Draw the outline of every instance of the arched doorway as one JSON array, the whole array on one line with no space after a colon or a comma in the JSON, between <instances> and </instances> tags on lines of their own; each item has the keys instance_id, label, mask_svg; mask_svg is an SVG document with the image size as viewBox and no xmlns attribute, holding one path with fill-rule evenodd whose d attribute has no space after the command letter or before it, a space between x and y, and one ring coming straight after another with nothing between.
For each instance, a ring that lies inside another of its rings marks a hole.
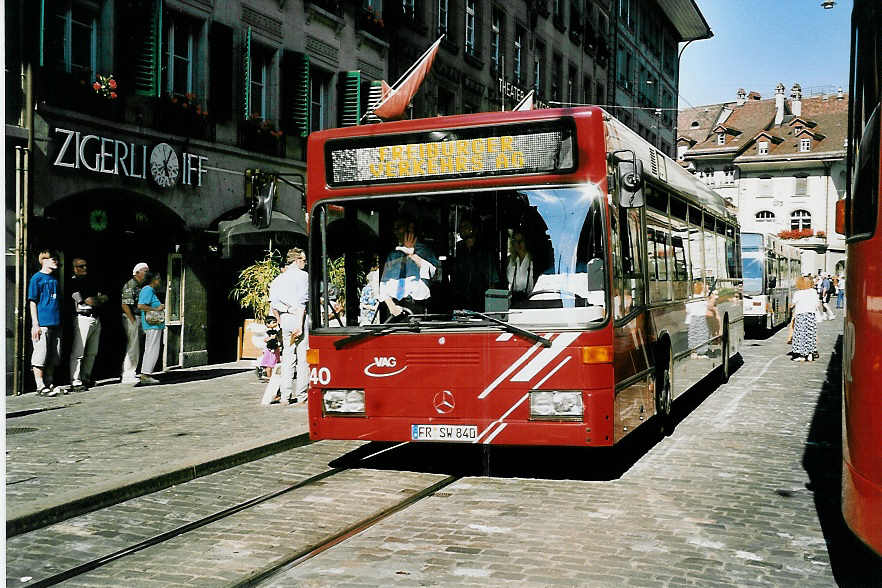
<instances>
[{"instance_id":1,"label":"arched doorway","mask_svg":"<svg viewBox=\"0 0 882 588\"><path fill-rule=\"evenodd\" d=\"M178 252L188 239L183 220L169 208L154 199L129 191L100 189L78 193L55 202L45 210L42 217L35 217L31 224L31 234L35 245L52 247L58 250L62 257L58 276L64 295L64 318L69 319L72 313L64 286L73 273L71 262L76 257L85 258L89 264L89 274L110 300L100 311L102 331L98 354L93 372L93 379L119 377L125 345L121 322L120 294L123 284L131 277L134 264L145 261L152 270L168 275L168 254ZM70 319L66 321L63 338L66 343L63 363L58 372L57 381L66 381L69 375L67 360L71 340Z\"/></svg>"},{"instance_id":2,"label":"arched doorway","mask_svg":"<svg viewBox=\"0 0 882 588\"><path fill-rule=\"evenodd\" d=\"M241 207L229 211L212 222L210 226L217 231L217 254L207 271L212 287L207 294L208 315L213 318L208 325L208 363L228 362L237 359L239 330L245 320L253 317L241 310L239 305L228 296L243 269L265 257L271 249L283 255L293 246L305 248L307 243L306 230L302 223L276 211L271 224L267 229L257 229L250 224L246 208Z\"/></svg>"}]
</instances>

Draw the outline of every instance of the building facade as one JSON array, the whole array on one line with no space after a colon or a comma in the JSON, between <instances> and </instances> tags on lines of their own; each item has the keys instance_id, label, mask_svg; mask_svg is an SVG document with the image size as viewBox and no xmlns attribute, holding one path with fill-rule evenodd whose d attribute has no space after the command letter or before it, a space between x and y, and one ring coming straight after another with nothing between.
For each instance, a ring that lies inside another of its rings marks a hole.
<instances>
[{"instance_id":1,"label":"building facade","mask_svg":"<svg viewBox=\"0 0 882 588\"><path fill-rule=\"evenodd\" d=\"M736 207L742 231L777 234L801 250L803 272L839 273L844 270L845 249L844 236L835 232L835 202L844 197L846 184L847 96L839 91L804 98L800 84L794 84L788 98L783 84L778 84L773 99L763 100L758 93L739 90L736 101L681 110L678 122L678 160Z\"/></svg>"},{"instance_id":2,"label":"building facade","mask_svg":"<svg viewBox=\"0 0 882 588\"><path fill-rule=\"evenodd\" d=\"M12 0L6 3L6 154L7 320L7 391L30 390L28 321L25 290L40 248L51 247L61 252L60 282L70 279L72 257L87 257L90 273L112 299L104 311L104 328L95 376L118 376L123 344L118 295L134 264L143 261L166 276L169 319L164 341L162 367L189 366L236 359L238 329L245 317L228 294L242 268L274 250L305 244L306 214L303 193L307 134L323 128L369 123L368 107L382 79L394 83L442 33L446 36L432 70L405 115L415 117L510 109L532 88L540 105L622 104L619 116L669 154L673 143L673 121L662 108L677 95L676 43L710 36L710 30L692 0L530 0L511 2L490 0L140 0ZM251 226L244 197L245 170L270 170L282 176L271 227L260 231ZM632 58L617 65L616 56L625 45Z\"/></svg>"}]
</instances>

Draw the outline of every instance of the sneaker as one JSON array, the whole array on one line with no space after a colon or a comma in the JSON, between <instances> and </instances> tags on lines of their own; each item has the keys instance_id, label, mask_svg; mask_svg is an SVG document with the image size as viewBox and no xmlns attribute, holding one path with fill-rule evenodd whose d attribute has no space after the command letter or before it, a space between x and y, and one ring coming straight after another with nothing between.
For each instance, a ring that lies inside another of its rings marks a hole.
<instances>
[{"instance_id":1,"label":"sneaker","mask_svg":"<svg viewBox=\"0 0 882 588\"><path fill-rule=\"evenodd\" d=\"M806 360L807 359L803 356L798 356L794 358L793 357L793 361L800 362L805 362Z\"/></svg>"},{"instance_id":2,"label":"sneaker","mask_svg":"<svg viewBox=\"0 0 882 588\"><path fill-rule=\"evenodd\" d=\"M159 379L154 378L150 375L142 374L139 382L141 386L142 385L155 385L160 383Z\"/></svg>"},{"instance_id":3,"label":"sneaker","mask_svg":"<svg viewBox=\"0 0 882 588\"><path fill-rule=\"evenodd\" d=\"M122 378L121 381L122 384L136 385L140 382L140 378L134 377L136 378Z\"/></svg>"},{"instance_id":4,"label":"sneaker","mask_svg":"<svg viewBox=\"0 0 882 588\"><path fill-rule=\"evenodd\" d=\"M39 388L35 391L36 396L45 396L48 392L50 390L49 387L43 386L45 387Z\"/></svg>"},{"instance_id":5,"label":"sneaker","mask_svg":"<svg viewBox=\"0 0 882 588\"><path fill-rule=\"evenodd\" d=\"M45 386L43 389L43 395L49 397L55 397L58 395L59 391L58 387L52 386Z\"/></svg>"}]
</instances>

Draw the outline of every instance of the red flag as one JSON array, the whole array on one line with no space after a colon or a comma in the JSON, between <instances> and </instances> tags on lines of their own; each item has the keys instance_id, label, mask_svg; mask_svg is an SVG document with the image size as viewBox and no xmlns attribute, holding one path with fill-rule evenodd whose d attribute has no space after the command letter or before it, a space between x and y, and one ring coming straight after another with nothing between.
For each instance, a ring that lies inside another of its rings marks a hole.
<instances>
[{"instance_id":1,"label":"red flag","mask_svg":"<svg viewBox=\"0 0 882 588\"><path fill-rule=\"evenodd\" d=\"M432 65L443 37L443 34L425 53L391 90L387 90L388 86L384 81L383 97L373 111L374 115L383 120L396 120L402 118L406 108L417 91Z\"/></svg>"},{"instance_id":2,"label":"red flag","mask_svg":"<svg viewBox=\"0 0 882 588\"><path fill-rule=\"evenodd\" d=\"M513 109L513 111L523 111L532 110L534 106L534 92L532 89Z\"/></svg>"}]
</instances>

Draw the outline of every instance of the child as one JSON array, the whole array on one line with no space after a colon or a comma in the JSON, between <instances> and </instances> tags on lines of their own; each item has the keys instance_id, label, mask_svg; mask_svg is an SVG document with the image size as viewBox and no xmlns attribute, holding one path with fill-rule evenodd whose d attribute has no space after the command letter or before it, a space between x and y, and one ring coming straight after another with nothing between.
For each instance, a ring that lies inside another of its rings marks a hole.
<instances>
[{"instance_id":1,"label":"child","mask_svg":"<svg viewBox=\"0 0 882 588\"><path fill-rule=\"evenodd\" d=\"M259 363L259 367L262 368L260 378L262 382L268 382L273 373L273 368L279 364L281 344L280 332L277 319L272 315L267 315L265 319L266 333L264 340L265 349Z\"/></svg>"}]
</instances>

